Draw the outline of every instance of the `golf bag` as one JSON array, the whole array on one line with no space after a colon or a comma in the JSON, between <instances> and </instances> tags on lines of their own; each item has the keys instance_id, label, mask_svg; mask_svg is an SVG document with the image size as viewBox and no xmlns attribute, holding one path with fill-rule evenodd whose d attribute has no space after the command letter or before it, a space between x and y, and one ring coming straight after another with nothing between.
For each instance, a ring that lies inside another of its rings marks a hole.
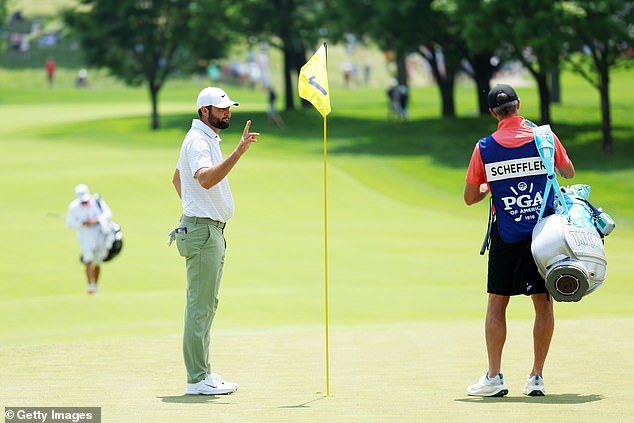
<instances>
[{"instance_id":1,"label":"golf bag","mask_svg":"<svg viewBox=\"0 0 634 423\"><path fill-rule=\"evenodd\" d=\"M101 237L100 241L101 243L102 261L105 262L109 261L116 257L121 252L123 245L123 234L120 225L111 220L101 224ZM98 193L94 195L96 203L100 210L104 210L101 202L102 200ZM80 255L80 261L84 263L83 255Z\"/></svg>"},{"instance_id":2,"label":"golf bag","mask_svg":"<svg viewBox=\"0 0 634 423\"><path fill-rule=\"evenodd\" d=\"M101 239L102 245L102 261L105 262L109 261L116 257L121 252L123 245L123 234L121 230L120 225L114 222L110 221L107 227L102 229ZM80 255L80 261L85 264L83 255Z\"/></svg>"},{"instance_id":3,"label":"golf bag","mask_svg":"<svg viewBox=\"0 0 634 423\"><path fill-rule=\"evenodd\" d=\"M594 291L602 285L606 277L607 261L605 255L603 238L611 233L615 226L614 221L605 213L597 209L587 200L591 188L587 185L575 185L560 189L554 170L554 139L549 125L533 128L538 149L548 173L548 178L544 198L548 198L549 190L553 189L555 196L555 213L543 218L546 201L542 204L539 216L539 220L532 232L531 252L541 275L545 280L546 288L556 301L575 302Z\"/></svg>"},{"instance_id":4,"label":"golf bag","mask_svg":"<svg viewBox=\"0 0 634 423\"><path fill-rule=\"evenodd\" d=\"M120 225L114 222L110 222L109 228L106 232L105 237L105 245L107 252L107 254L103 261L106 262L111 260L115 257L121 252L123 245L123 235L121 230Z\"/></svg>"}]
</instances>

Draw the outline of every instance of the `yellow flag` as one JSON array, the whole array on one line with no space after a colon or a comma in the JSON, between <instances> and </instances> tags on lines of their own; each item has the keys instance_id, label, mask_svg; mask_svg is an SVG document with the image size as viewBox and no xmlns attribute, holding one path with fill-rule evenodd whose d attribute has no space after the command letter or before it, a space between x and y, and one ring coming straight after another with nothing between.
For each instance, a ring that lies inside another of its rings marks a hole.
<instances>
[{"instance_id":1,"label":"yellow flag","mask_svg":"<svg viewBox=\"0 0 634 423\"><path fill-rule=\"evenodd\" d=\"M326 62L326 44L324 43L306 63L300 70L298 85L299 96L309 101L321 114L325 118L331 111Z\"/></svg>"}]
</instances>

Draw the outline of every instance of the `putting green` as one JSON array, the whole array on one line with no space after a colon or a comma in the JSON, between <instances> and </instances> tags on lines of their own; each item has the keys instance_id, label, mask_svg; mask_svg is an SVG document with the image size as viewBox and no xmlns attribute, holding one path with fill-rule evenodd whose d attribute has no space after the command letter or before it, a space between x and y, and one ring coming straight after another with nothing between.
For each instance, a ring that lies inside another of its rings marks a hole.
<instances>
[{"instance_id":1,"label":"putting green","mask_svg":"<svg viewBox=\"0 0 634 423\"><path fill-rule=\"evenodd\" d=\"M545 377L548 396L535 398L522 395L521 390L532 361L528 340L531 332L531 323L523 319L511 321L503 366L510 392L506 398L478 398L465 396L466 386L476 380L485 369L482 324L474 321L417 322L376 325L336 325L331 330L331 397L325 397L325 379L323 329L313 325L255 329L218 329L214 331L214 370L241 384L239 391L231 396L185 396L179 334L92 341L77 341L58 344L5 347L0 351L3 373L0 397L6 406L102 406L102 422L172 422L176 421L253 422L403 422L440 421L457 422L524 421L591 423L628 421L634 412L628 387L634 373L630 358L634 353L634 340L629 336L634 330L634 318L602 318L559 321Z\"/></svg>"}]
</instances>

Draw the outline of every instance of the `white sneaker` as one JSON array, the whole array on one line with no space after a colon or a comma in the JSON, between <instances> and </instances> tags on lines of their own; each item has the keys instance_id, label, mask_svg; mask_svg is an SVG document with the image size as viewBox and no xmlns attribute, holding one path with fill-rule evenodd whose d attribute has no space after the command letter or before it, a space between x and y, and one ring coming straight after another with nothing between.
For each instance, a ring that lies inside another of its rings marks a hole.
<instances>
[{"instance_id":1,"label":"white sneaker","mask_svg":"<svg viewBox=\"0 0 634 423\"><path fill-rule=\"evenodd\" d=\"M210 373L212 374L208 375L221 384L223 384L226 386L235 388L234 391L238 389L240 385L239 384L234 382L230 382L223 380L221 376L215 373Z\"/></svg>"},{"instance_id":2,"label":"white sneaker","mask_svg":"<svg viewBox=\"0 0 634 423\"><path fill-rule=\"evenodd\" d=\"M89 283L88 286L88 294L91 295L95 294L97 293L97 289L96 284L92 283Z\"/></svg>"},{"instance_id":3,"label":"white sneaker","mask_svg":"<svg viewBox=\"0 0 634 423\"><path fill-rule=\"evenodd\" d=\"M469 385L467 389L467 394L472 396L495 397L500 397L508 394L508 389L503 380L503 376L501 373L493 378L489 378L488 374L486 374L480 378L477 384Z\"/></svg>"},{"instance_id":4,"label":"white sneaker","mask_svg":"<svg viewBox=\"0 0 634 423\"><path fill-rule=\"evenodd\" d=\"M231 384L223 380L218 375L210 374L200 382L192 384L187 383L186 395L218 395L231 394L237 390L237 384Z\"/></svg>"},{"instance_id":5,"label":"white sneaker","mask_svg":"<svg viewBox=\"0 0 634 423\"><path fill-rule=\"evenodd\" d=\"M522 391L524 395L531 396L545 396L545 391L544 380L538 373L533 376L529 375L526 383Z\"/></svg>"}]
</instances>

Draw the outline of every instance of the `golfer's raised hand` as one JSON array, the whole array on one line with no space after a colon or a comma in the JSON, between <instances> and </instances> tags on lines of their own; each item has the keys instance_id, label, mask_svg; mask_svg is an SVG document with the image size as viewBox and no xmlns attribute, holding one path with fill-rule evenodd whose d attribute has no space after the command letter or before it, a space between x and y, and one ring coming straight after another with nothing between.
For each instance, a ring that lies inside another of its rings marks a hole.
<instances>
[{"instance_id":1,"label":"golfer's raised hand","mask_svg":"<svg viewBox=\"0 0 634 423\"><path fill-rule=\"evenodd\" d=\"M245 125L245 127L239 144L237 149L240 154L244 154L248 150L250 146L253 142L257 142L257 138L260 134L256 132L249 132L251 123L251 120L248 120Z\"/></svg>"}]
</instances>

